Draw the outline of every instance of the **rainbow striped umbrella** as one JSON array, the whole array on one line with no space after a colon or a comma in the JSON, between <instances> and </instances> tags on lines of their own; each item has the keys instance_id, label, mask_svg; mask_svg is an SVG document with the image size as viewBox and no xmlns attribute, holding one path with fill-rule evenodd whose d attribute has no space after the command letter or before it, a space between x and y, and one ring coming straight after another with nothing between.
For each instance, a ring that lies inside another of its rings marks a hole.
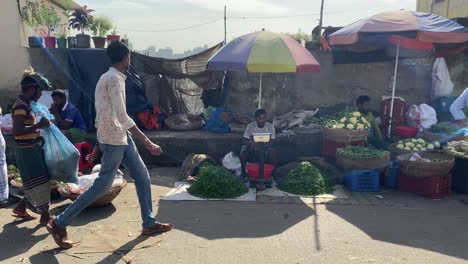
<instances>
[{"instance_id":1,"label":"rainbow striped umbrella","mask_svg":"<svg viewBox=\"0 0 468 264\"><path fill-rule=\"evenodd\" d=\"M213 70L240 71L247 71L253 73L260 73L259 104L259 109L261 106L262 82L262 73L309 73L320 72L320 65L310 52L294 39L285 34L279 34L266 31L259 31L239 37L231 41L210 58L208 62L208 69Z\"/></svg>"}]
</instances>

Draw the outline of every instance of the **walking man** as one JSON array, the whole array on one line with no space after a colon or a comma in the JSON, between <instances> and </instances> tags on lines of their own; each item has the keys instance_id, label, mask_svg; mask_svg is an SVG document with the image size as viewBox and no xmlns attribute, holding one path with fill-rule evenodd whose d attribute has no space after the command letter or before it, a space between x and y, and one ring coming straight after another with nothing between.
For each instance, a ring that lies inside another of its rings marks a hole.
<instances>
[{"instance_id":1,"label":"walking man","mask_svg":"<svg viewBox=\"0 0 468 264\"><path fill-rule=\"evenodd\" d=\"M102 151L101 170L97 178L91 187L82 194L63 212L47 225L47 229L59 247L67 249L72 247L72 243L67 237L66 228L80 212L110 189L118 169L121 164L129 170L131 176L135 181L137 194L140 205L143 224L142 235L150 235L170 231L172 227L170 224L164 224L156 222L152 208L151 184L148 171L139 154L131 135L136 138L155 156L159 156L162 152L160 147L149 140L137 127L134 121L126 114L125 99L125 74L130 64L130 52L128 47L121 42L115 41L108 45L107 52L113 66L102 76L97 84L95 93L96 123L98 143L88 158L94 160Z\"/></svg>"}]
</instances>

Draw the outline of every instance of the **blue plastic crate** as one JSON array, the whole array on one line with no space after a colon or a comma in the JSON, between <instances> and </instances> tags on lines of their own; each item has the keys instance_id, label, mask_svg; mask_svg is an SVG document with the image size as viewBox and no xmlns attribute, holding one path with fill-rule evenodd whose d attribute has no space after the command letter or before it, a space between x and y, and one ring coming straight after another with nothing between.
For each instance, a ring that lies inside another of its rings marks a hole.
<instances>
[{"instance_id":1,"label":"blue plastic crate","mask_svg":"<svg viewBox=\"0 0 468 264\"><path fill-rule=\"evenodd\" d=\"M397 188L398 186L399 167L398 163L395 159L393 162L392 160L390 167L390 171L389 175L385 175L384 185L387 187L392 188Z\"/></svg>"},{"instance_id":2,"label":"blue plastic crate","mask_svg":"<svg viewBox=\"0 0 468 264\"><path fill-rule=\"evenodd\" d=\"M347 187L353 192L379 192L379 185L380 175L377 170L352 170L345 173L345 183Z\"/></svg>"}]
</instances>

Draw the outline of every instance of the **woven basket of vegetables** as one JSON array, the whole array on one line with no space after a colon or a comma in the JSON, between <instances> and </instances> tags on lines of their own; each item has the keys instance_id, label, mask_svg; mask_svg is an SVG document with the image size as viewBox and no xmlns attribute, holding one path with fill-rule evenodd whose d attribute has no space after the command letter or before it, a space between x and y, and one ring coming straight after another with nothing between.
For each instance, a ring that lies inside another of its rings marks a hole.
<instances>
[{"instance_id":1,"label":"woven basket of vegetables","mask_svg":"<svg viewBox=\"0 0 468 264\"><path fill-rule=\"evenodd\" d=\"M420 139L411 138L409 139L401 140L396 143L390 145L389 148L391 155L392 158L395 158L401 155L417 152L431 151L440 148L440 144L436 141L434 142L430 142L420 138Z\"/></svg>"},{"instance_id":2,"label":"woven basket of vegetables","mask_svg":"<svg viewBox=\"0 0 468 264\"><path fill-rule=\"evenodd\" d=\"M464 159L468 160L468 141L454 141L447 143L447 144L444 149L444 153L451 156L455 157L459 159Z\"/></svg>"},{"instance_id":3,"label":"woven basket of vegetables","mask_svg":"<svg viewBox=\"0 0 468 264\"><path fill-rule=\"evenodd\" d=\"M449 175L454 166L455 162L455 158L443 153L437 152L420 152L419 155L425 160L420 160L410 161L412 154L407 154L396 157L399 163L400 172L406 176L411 177L416 177L420 178L424 177L445 176Z\"/></svg>"},{"instance_id":4,"label":"woven basket of vegetables","mask_svg":"<svg viewBox=\"0 0 468 264\"><path fill-rule=\"evenodd\" d=\"M367 170L376 169L380 171L384 172L390 163L390 153L387 151L383 151L375 149L359 146L349 146L347 147L338 149L336 161L339 166L346 170Z\"/></svg>"},{"instance_id":5,"label":"woven basket of vegetables","mask_svg":"<svg viewBox=\"0 0 468 264\"><path fill-rule=\"evenodd\" d=\"M430 128L429 129L424 131L424 138L428 141L441 141L447 138L456 133L460 130L460 127L454 124L447 122L441 122L434 125ZM450 140L453 141L468 140L468 136L461 136Z\"/></svg>"},{"instance_id":6,"label":"woven basket of vegetables","mask_svg":"<svg viewBox=\"0 0 468 264\"><path fill-rule=\"evenodd\" d=\"M348 112L350 113L345 113L343 117L335 119L329 120L323 130L323 136L328 140L339 143L348 143L358 141L366 141L369 132L370 126L369 122L358 112Z\"/></svg>"}]
</instances>

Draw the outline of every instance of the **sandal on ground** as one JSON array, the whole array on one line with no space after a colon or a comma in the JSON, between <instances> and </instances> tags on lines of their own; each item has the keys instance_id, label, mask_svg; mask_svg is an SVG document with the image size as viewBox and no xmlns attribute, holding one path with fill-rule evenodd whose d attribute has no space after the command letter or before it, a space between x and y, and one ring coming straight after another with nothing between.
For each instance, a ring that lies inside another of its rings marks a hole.
<instances>
[{"instance_id":1,"label":"sandal on ground","mask_svg":"<svg viewBox=\"0 0 468 264\"><path fill-rule=\"evenodd\" d=\"M54 217L56 216L50 215L48 219L44 221L43 221L41 216L40 225L45 226L56 218Z\"/></svg>"},{"instance_id":2,"label":"sandal on ground","mask_svg":"<svg viewBox=\"0 0 468 264\"><path fill-rule=\"evenodd\" d=\"M144 228L141 233L143 235L152 235L154 234L167 232L171 230L173 225L169 224L156 223L154 226L148 228Z\"/></svg>"},{"instance_id":3,"label":"sandal on ground","mask_svg":"<svg viewBox=\"0 0 468 264\"><path fill-rule=\"evenodd\" d=\"M37 217L31 215L25 211L25 212L20 213L16 211L13 211L10 215L16 218L21 220L22 221L29 221L37 219Z\"/></svg>"},{"instance_id":4,"label":"sandal on ground","mask_svg":"<svg viewBox=\"0 0 468 264\"><path fill-rule=\"evenodd\" d=\"M46 225L46 230L50 233L54 240L57 245L61 248L65 249L69 249L73 247L72 241L68 240L67 236L67 232L66 229L59 228L59 227L54 224L53 220Z\"/></svg>"}]
</instances>

